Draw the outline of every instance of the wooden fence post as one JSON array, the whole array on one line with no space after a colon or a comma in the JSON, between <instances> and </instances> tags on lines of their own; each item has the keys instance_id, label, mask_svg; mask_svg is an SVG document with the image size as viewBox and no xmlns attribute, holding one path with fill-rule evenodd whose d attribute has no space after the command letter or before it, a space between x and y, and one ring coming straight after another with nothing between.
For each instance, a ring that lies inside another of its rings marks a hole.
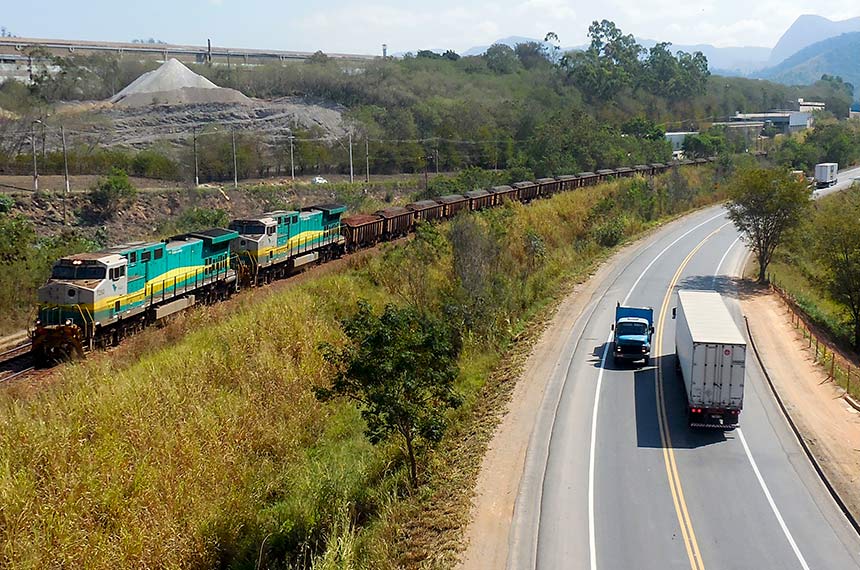
<instances>
[{"instance_id":1,"label":"wooden fence post","mask_svg":"<svg viewBox=\"0 0 860 570\"><path fill-rule=\"evenodd\" d=\"M831 379L836 380L835 373L835 352L831 352L831 366L830 373Z\"/></svg>"}]
</instances>

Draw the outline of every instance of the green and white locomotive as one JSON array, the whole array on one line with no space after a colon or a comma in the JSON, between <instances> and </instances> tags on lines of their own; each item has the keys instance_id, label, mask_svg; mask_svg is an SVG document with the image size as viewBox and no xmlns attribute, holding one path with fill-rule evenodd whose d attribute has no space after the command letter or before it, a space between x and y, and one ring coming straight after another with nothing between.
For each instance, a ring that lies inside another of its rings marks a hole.
<instances>
[{"instance_id":1,"label":"green and white locomotive","mask_svg":"<svg viewBox=\"0 0 860 570\"><path fill-rule=\"evenodd\" d=\"M173 237L163 242L138 242L119 245L97 252L71 255L56 262L49 280L38 292L38 316L32 336L32 349L38 364L44 365L81 356L84 350L116 343L126 334L199 302L210 302L224 298L237 289L237 274L231 263L230 243L239 235L234 231L215 228Z\"/></svg>"},{"instance_id":2,"label":"green and white locomotive","mask_svg":"<svg viewBox=\"0 0 860 570\"><path fill-rule=\"evenodd\" d=\"M228 227L239 234L233 241L232 248L240 261L243 282L252 285L287 276L296 269L314 262L323 262L340 255L344 247L344 238L341 234L340 220L347 207L337 204L315 205L298 211L279 210L265 213L258 218L233 220Z\"/></svg>"}]
</instances>

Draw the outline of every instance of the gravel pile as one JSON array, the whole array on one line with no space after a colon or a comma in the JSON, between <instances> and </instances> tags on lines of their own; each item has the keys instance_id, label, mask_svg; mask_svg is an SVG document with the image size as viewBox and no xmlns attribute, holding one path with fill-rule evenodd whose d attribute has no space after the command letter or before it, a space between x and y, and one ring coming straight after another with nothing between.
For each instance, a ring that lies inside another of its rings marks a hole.
<instances>
[{"instance_id":1,"label":"gravel pile","mask_svg":"<svg viewBox=\"0 0 860 570\"><path fill-rule=\"evenodd\" d=\"M204 77L193 72L176 59L170 59L155 70L142 75L113 97L110 102L122 107L138 107L156 105L176 105L222 103L231 103L250 104L251 100L236 90L219 87Z\"/></svg>"}]
</instances>

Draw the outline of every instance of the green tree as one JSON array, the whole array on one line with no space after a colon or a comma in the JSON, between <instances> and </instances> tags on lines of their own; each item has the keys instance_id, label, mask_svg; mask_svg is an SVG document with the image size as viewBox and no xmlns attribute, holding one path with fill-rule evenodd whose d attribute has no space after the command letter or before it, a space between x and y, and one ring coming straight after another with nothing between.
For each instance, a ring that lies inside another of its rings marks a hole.
<instances>
[{"instance_id":1,"label":"green tree","mask_svg":"<svg viewBox=\"0 0 860 570\"><path fill-rule=\"evenodd\" d=\"M463 401L454 389L454 382L458 374L457 359L461 349L461 340L453 328L411 307L399 308L393 305L387 305L381 315L377 315L368 303L361 301L355 314L340 322L348 342L342 346L322 345L323 356L335 369L331 387L316 387L316 397L324 401L337 397L343 397L357 404L367 425L366 436L376 444L395 432L402 437L409 464L410 479L414 488L418 486L416 444L422 442L433 444L440 441L445 431L447 410L458 407Z\"/></svg>"},{"instance_id":2,"label":"green tree","mask_svg":"<svg viewBox=\"0 0 860 570\"><path fill-rule=\"evenodd\" d=\"M514 50L505 44L494 44L488 48L484 56L488 68L492 71L499 74L510 74L515 72L519 67L519 61Z\"/></svg>"},{"instance_id":3,"label":"green tree","mask_svg":"<svg viewBox=\"0 0 860 570\"><path fill-rule=\"evenodd\" d=\"M89 205L87 216L94 221L105 221L115 216L119 210L132 200L136 194L136 190L130 181L126 172L120 169L113 168L108 176L101 178L91 190L88 195L89 199Z\"/></svg>"},{"instance_id":4,"label":"green tree","mask_svg":"<svg viewBox=\"0 0 860 570\"><path fill-rule=\"evenodd\" d=\"M815 218L816 223L812 225L816 240L816 252L826 271L824 278L832 297L846 308L849 315L853 333L853 346L856 351L860 351L860 232L857 227L860 222L860 189L855 188L845 194L828 198Z\"/></svg>"},{"instance_id":5,"label":"green tree","mask_svg":"<svg viewBox=\"0 0 860 570\"><path fill-rule=\"evenodd\" d=\"M547 67L550 65L548 60L546 51L541 43L537 42L526 42L517 44L514 49L517 57L520 62L525 69L529 70L541 67Z\"/></svg>"},{"instance_id":6,"label":"green tree","mask_svg":"<svg viewBox=\"0 0 860 570\"><path fill-rule=\"evenodd\" d=\"M562 59L561 66L567 69L569 79L575 85L592 101L607 101L615 99L621 90L632 86L642 67L639 57L643 49L631 34L624 35L620 29L611 21L603 20L600 22L594 21L589 28L590 46L584 51L570 53Z\"/></svg>"},{"instance_id":7,"label":"green tree","mask_svg":"<svg viewBox=\"0 0 860 570\"><path fill-rule=\"evenodd\" d=\"M726 145L725 137L719 133L706 132L695 135L687 135L684 140L683 145L684 155L688 158L705 158L716 155L722 154Z\"/></svg>"},{"instance_id":8,"label":"green tree","mask_svg":"<svg viewBox=\"0 0 860 570\"><path fill-rule=\"evenodd\" d=\"M0 267L5 267L4 271L8 270L9 265L27 259L32 244L37 236L31 222L22 216L16 216L0 215Z\"/></svg>"},{"instance_id":9,"label":"green tree","mask_svg":"<svg viewBox=\"0 0 860 570\"><path fill-rule=\"evenodd\" d=\"M758 281L762 283L766 281L766 271L776 248L780 243L786 231L796 226L801 220L810 203L810 192L804 182L799 181L785 169L774 169L752 168L737 172L730 182L729 201L726 205L729 219L733 222L756 256L759 267Z\"/></svg>"}]
</instances>

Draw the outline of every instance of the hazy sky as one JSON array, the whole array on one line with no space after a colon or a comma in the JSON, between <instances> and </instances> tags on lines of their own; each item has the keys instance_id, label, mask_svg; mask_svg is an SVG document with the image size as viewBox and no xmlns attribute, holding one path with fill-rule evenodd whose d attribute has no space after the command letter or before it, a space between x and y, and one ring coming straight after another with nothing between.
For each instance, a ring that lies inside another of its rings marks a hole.
<instances>
[{"instance_id":1,"label":"hazy sky","mask_svg":"<svg viewBox=\"0 0 860 570\"><path fill-rule=\"evenodd\" d=\"M390 53L429 48L450 48L459 51L509 36L543 37L549 30L557 33L563 46L585 43L589 22L605 18L615 21L626 34L680 44L708 43L720 46L754 45L772 47L784 30L801 14L814 13L836 20L860 16L860 3L856 0L503 0L488 1L446 0L403 1L389 0L329 0L314 2L263 0L152 0L145 2L94 0L90 1L42 0L36 3L8 1L0 13L0 24L17 36L32 37L128 41L135 38L156 38L170 43L205 44L207 37L217 46L356 53L379 53L382 43L388 43Z\"/></svg>"}]
</instances>

